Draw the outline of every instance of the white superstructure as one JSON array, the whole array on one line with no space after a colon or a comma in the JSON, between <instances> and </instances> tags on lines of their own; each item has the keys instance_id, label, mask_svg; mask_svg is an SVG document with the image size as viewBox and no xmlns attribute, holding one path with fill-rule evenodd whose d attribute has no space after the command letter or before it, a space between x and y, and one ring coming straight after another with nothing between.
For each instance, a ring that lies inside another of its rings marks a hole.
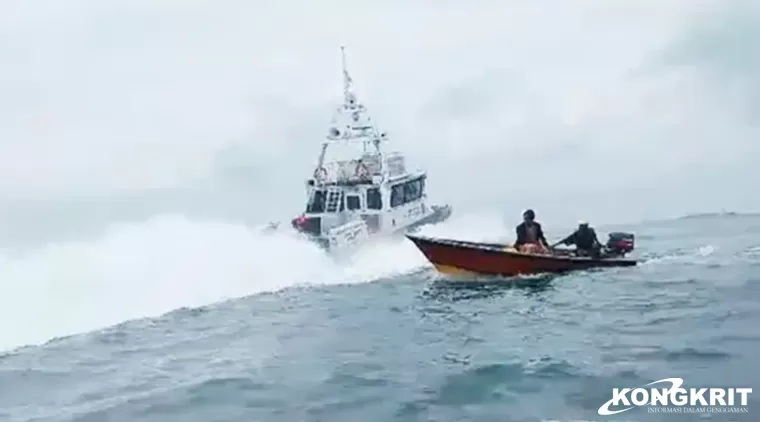
<instances>
[{"instance_id":1,"label":"white superstructure","mask_svg":"<svg viewBox=\"0 0 760 422\"><path fill-rule=\"evenodd\" d=\"M417 226L441 221L451 215L450 207L428 206L426 191L426 172L421 170L410 171L407 167L405 157L401 152L383 151L388 138L386 133L379 131L370 117L367 109L357 98L352 88L352 80L346 68L345 51L341 47L342 59L344 102L335 111L321 147L321 151L311 177L306 182L306 205L304 213L292 221L294 227L330 249L341 248L355 245L377 235L388 235Z\"/></svg>"}]
</instances>

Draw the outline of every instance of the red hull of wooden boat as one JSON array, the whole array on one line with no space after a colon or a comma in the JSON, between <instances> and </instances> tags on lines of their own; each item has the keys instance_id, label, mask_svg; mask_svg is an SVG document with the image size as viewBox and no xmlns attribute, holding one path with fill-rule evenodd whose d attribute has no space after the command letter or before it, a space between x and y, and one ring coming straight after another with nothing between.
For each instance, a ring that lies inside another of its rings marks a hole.
<instances>
[{"instance_id":1,"label":"red hull of wooden boat","mask_svg":"<svg viewBox=\"0 0 760 422\"><path fill-rule=\"evenodd\" d=\"M557 273L603 267L635 266L638 262L632 259L614 258L597 259L565 256L523 254L509 249L509 245L431 238L406 235L436 268L439 272L450 275L463 274L498 276L509 276L548 273Z\"/></svg>"}]
</instances>

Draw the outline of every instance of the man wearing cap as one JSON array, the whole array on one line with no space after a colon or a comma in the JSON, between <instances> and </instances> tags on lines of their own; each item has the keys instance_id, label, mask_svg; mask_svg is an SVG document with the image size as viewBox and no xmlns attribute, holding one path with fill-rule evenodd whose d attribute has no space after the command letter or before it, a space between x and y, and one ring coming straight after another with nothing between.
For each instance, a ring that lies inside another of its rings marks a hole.
<instances>
[{"instance_id":1,"label":"man wearing cap","mask_svg":"<svg viewBox=\"0 0 760 422\"><path fill-rule=\"evenodd\" d=\"M594 229L589 226L588 222L584 221L580 221L577 230L564 239L557 243L555 246L560 244L576 246L576 254L580 256L585 256L598 257L600 254L602 246L598 239Z\"/></svg>"}]
</instances>

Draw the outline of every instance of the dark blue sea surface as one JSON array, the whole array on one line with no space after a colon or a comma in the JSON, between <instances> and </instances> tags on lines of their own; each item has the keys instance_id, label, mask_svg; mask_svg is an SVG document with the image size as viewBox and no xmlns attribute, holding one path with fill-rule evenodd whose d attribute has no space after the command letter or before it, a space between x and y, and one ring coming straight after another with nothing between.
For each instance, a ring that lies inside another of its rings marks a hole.
<instances>
[{"instance_id":1,"label":"dark blue sea surface","mask_svg":"<svg viewBox=\"0 0 760 422\"><path fill-rule=\"evenodd\" d=\"M760 421L758 346L760 335L760 218L742 215L686 219L610 228L636 232L638 253L647 261L636 267L489 284L454 284L444 281L428 266L398 277L361 284L290 288L274 293L261 294L198 309L180 309L157 318L131 321L100 331L53 340L43 345L12 350L0 356L0 421L158 422L267 421L385 422L390 421L524 421L623 420L634 421ZM671 376L683 378L686 387L753 387L747 413L662 414L636 408L614 416L598 416L597 409L612 396L612 388L636 387Z\"/></svg>"}]
</instances>

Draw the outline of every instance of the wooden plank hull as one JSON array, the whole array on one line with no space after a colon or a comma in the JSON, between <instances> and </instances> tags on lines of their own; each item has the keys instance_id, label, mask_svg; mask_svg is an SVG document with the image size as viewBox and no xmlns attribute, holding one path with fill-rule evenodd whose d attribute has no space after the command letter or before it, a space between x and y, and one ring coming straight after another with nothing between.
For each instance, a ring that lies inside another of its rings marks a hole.
<instances>
[{"instance_id":1,"label":"wooden plank hull","mask_svg":"<svg viewBox=\"0 0 760 422\"><path fill-rule=\"evenodd\" d=\"M526 275L546 273L560 273L595 268L635 266L638 262L634 259L616 258L594 258L566 256L525 254L517 251L510 246L503 244L471 242L406 235L436 268L441 274L460 276L465 275L496 276L509 277L519 275Z\"/></svg>"}]
</instances>

